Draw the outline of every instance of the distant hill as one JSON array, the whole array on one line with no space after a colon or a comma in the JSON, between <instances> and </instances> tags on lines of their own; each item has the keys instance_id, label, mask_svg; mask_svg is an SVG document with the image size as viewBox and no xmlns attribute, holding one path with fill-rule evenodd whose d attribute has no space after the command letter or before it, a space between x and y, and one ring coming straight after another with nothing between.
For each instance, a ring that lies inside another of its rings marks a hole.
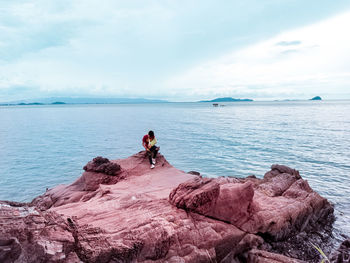
<instances>
[{"instance_id":1,"label":"distant hill","mask_svg":"<svg viewBox=\"0 0 350 263\"><path fill-rule=\"evenodd\" d=\"M251 99L237 99L230 97L225 97L221 98L217 98L212 100L208 100L200 101L198 102L232 102L247 101L254 101Z\"/></svg>"},{"instance_id":2,"label":"distant hill","mask_svg":"<svg viewBox=\"0 0 350 263\"><path fill-rule=\"evenodd\" d=\"M21 102L23 103L19 103L16 105L44 105L44 103L34 102L29 103L25 103Z\"/></svg>"},{"instance_id":3,"label":"distant hill","mask_svg":"<svg viewBox=\"0 0 350 263\"><path fill-rule=\"evenodd\" d=\"M311 99L309 100L321 100L323 99L319 96L316 96Z\"/></svg>"},{"instance_id":4,"label":"distant hill","mask_svg":"<svg viewBox=\"0 0 350 263\"><path fill-rule=\"evenodd\" d=\"M24 100L8 102L4 104L11 105L40 105L55 104L53 105L62 104L131 104L154 103L169 103L165 100L158 100L139 98L82 98L60 97L53 97L51 98L45 98L39 99L31 100Z\"/></svg>"}]
</instances>

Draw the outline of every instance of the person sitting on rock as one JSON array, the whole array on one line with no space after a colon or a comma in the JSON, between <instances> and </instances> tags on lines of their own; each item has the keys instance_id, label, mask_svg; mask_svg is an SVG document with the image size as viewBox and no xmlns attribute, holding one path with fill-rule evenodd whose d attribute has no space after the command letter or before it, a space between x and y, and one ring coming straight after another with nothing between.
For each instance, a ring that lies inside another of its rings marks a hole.
<instances>
[{"instance_id":1,"label":"person sitting on rock","mask_svg":"<svg viewBox=\"0 0 350 263\"><path fill-rule=\"evenodd\" d=\"M155 167L156 161L156 156L159 150L159 147L156 146L157 141L156 139L153 131L149 131L148 134L147 134L143 137L142 144L146 151L151 165L151 169L153 169Z\"/></svg>"}]
</instances>

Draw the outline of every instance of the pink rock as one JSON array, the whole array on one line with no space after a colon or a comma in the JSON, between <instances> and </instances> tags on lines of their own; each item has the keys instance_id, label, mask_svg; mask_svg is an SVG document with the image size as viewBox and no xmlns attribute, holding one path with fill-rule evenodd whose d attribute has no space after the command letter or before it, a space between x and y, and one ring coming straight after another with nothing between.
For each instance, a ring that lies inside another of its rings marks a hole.
<instances>
[{"instance_id":1,"label":"pink rock","mask_svg":"<svg viewBox=\"0 0 350 263\"><path fill-rule=\"evenodd\" d=\"M144 151L127 158L113 161L102 158L98 158L86 164L84 174L69 186L61 185L49 190L44 194L34 199L31 204L23 204L4 202L0 203L0 262L72 262L150 262L238 262L252 259L258 262L267 262L266 257L282 263L286 257L265 250L273 250L273 242L279 242L313 226L319 225L320 220L326 222L327 216L333 212L331 205L311 189L307 182L302 179L297 171L284 166L276 165L261 179L250 177L245 179L231 178L204 178L178 170L169 164L162 155L157 156L157 163L155 169L151 169Z\"/></svg>"},{"instance_id":2,"label":"pink rock","mask_svg":"<svg viewBox=\"0 0 350 263\"><path fill-rule=\"evenodd\" d=\"M169 196L170 202L178 207L186 210L195 211L204 214L211 212L219 195L220 186L214 179L195 177L193 179L181 184L171 192Z\"/></svg>"},{"instance_id":3,"label":"pink rock","mask_svg":"<svg viewBox=\"0 0 350 263\"><path fill-rule=\"evenodd\" d=\"M89 162L83 169L87 171L73 183L69 186L61 185L49 190L43 195L36 198L32 201L32 205L36 206L43 210L45 210L53 206L58 206L69 203L77 202L81 200L87 201L98 193L96 191L102 183L104 185L115 184L126 177L126 172L122 170L117 162L110 162L107 158L97 157L93 161Z\"/></svg>"},{"instance_id":4,"label":"pink rock","mask_svg":"<svg viewBox=\"0 0 350 263\"><path fill-rule=\"evenodd\" d=\"M274 164L271 171L266 174L260 185L256 185L254 198L253 202L254 210L250 219L243 225L239 227L244 230L253 233L265 233L275 240L282 240L293 233L302 231L311 223L315 223L321 218L327 218L328 214L333 214L333 207L329 202L311 189L306 181L302 179L297 171L283 166L276 166L282 171L277 170ZM291 173L284 173L288 171Z\"/></svg>"},{"instance_id":5,"label":"pink rock","mask_svg":"<svg viewBox=\"0 0 350 263\"><path fill-rule=\"evenodd\" d=\"M297 259L292 258L277 254L265 251L263 250L253 249L248 252L248 262L270 263L300 263L304 262Z\"/></svg>"},{"instance_id":6,"label":"pink rock","mask_svg":"<svg viewBox=\"0 0 350 263\"><path fill-rule=\"evenodd\" d=\"M9 262L79 262L70 260L78 259L76 252L75 241L65 220L54 212L50 211L43 212L33 207L29 207L28 205L19 203L0 201L0 262L4 263Z\"/></svg>"},{"instance_id":7,"label":"pink rock","mask_svg":"<svg viewBox=\"0 0 350 263\"><path fill-rule=\"evenodd\" d=\"M248 220L251 212L250 207L253 199L254 193L253 187L251 182L239 183L233 183L229 181L204 178L197 177L180 185L171 192L169 196L170 202L176 206L183 209L192 211L230 223L234 225L240 225Z\"/></svg>"}]
</instances>

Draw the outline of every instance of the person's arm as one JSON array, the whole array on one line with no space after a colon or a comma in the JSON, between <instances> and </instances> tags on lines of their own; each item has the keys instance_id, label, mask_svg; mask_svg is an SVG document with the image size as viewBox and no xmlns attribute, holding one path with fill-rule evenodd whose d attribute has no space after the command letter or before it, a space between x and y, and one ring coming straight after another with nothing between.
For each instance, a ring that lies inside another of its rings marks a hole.
<instances>
[{"instance_id":1,"label":"person's arm","mask_svg":"<svg viewBox=\"0 0 350 263\"><path fill-rule=\"evenodd\" d=\"M156 138L154 138L150 143L150 145L151 147L155 145L157 142Z\"/></svg>"},{"instance_id":2,"label":"person's arm","mask_svg":"<svg viewBox=\"0 0 350 263\"><path fill-rule=\"evenodd\" d=\"M146 151L148 151L149 150L147 145L144 141L142 144Z\"/></svg>"}]
</instances>

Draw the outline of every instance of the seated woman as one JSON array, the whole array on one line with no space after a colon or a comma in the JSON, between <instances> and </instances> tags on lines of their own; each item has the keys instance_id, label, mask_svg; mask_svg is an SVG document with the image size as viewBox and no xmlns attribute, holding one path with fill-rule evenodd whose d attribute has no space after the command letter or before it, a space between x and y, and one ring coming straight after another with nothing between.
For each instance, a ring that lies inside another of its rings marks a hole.
<instances>
[{"instance_id":1,"label":"seated woman","mask_svg":"<svg viewBox=\"0 0 350 263\"><path fill-rule=\"evenodd\" d=\"M149 131L148 134L143 137L142 144L145 149L147 152L150 164L151 164L151 167L149 168L153 169L155 167L156 161L156 156L159 150L159 147L156 146L157 141L156 139L153 131Z\"/></svg>"}]
</instances>

